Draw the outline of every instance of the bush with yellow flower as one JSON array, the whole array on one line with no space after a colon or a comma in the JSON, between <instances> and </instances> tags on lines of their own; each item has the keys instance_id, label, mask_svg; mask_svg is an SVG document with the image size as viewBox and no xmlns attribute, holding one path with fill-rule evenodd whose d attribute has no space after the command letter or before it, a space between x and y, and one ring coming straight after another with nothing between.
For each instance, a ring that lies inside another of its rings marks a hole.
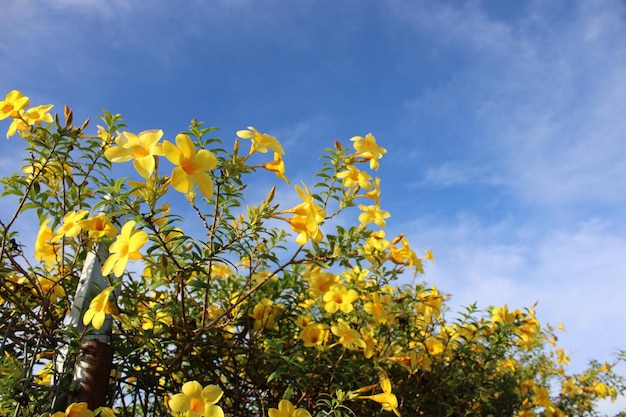
<instances>
[{"instance_id":1,"label":"bush with yellow flower","mask_svg":"<svg viewBox=\"0 0 626 417\"><path fill-rule=\"evenodd\" d=\"M388 236L384 231L391 214L383 209L378 168L386 152L372 134L348 138L349 147L338 142L324 151L319 173L291 189L285 172L288 161L278 139L253 127L236 131L237 138L229 144L212 136L215 130L194 119L186 130L174 133L153 129L132 133L117 115L105 111L95 130L88 120L76 126L71 109L52 115L53 105L31 107L24 93L13 90L0 103L0 120L9 119L8 139L24 141L23 170L2 179L1 195L12 212L1 220L0 288L1 318L67 343L33 361L44 371L39 376L28 370L23 351L4 349L1 368L0 405L1 414L70 416L117 415L320 417L330 415L522 416L593 415L599 399L621 396L626 385L610 364L591 363L589 369L579 374L568 372L569 357L556 343L555 328L539 324L533 308L509 310L507 305L480 311L474 305L454 315L445 309L448 296L422 281L423 264L434 259L428 248L420 256L404 235ZM60 372L59 361L82 361L80 342L109 331L114 372L102 405L83 402L72 383L72 370ZM89 253L96 257L98 271L107 278L107 284L89 294L78 324L69 319ZM128 400L133 389L154 394L140 412ZM33 237L24 234L21 219L35 219L39 232ZM260 177L277 181L259 192Z\"/></svg>"}]
</instances>

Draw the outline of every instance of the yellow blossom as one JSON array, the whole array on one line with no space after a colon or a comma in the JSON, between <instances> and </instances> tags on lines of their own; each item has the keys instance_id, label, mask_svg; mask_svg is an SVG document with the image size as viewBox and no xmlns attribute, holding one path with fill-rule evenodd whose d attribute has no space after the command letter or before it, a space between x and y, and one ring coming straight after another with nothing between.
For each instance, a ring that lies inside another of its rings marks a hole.
<instances>
[{"instance_id":1,"label":"yellow blossom","mask_svg":"<svg viewBox=\"0 0 626 417\"><path fill-rule=\"evenodd\" d=\"M342 185L349 189L356 188L357 186L363 189L368 190L372 189L372 184L370 182L372 178L367 172L360 171L359 169L352 165L348 165L346 171L339 172L336 176L338 179L342 179Z\"/></svg>"},{"instance_id":2,"label":"yellow blossom","mask_svg":"<svg viewBox=\"0 0 626 417\"><path fill-rule=\"evenodd\" d=\"M155 157L162 154L162 147L158 143L163 134L163 130L148 130L142 132L138 135L128 132L122 132L115 140L116 146L107 149L104 154L106 158L112 162L120 163L130 161L132 158L134 167L143 178L148 179L151 175L155 168Z\"/></svg>"},{"instance_id":3,"label":"yellow blossom","mask_svg":"<svg viewBox=\"0 0 626 417\"><path fill-rule=\"evenodd\" d=\"M386 149L381 147L377 144L374 136L369 132L365 137L359 136L355 136L350 139L353 143L354 148L356 151L356 155L370 161L370 168L373 169L378 170L379 165L378 160L386 153Z\"/></svg>"},{"instance_id":4,"label":"yellow blossom","mask_svg":"<svg viewBox=\"0 0 626 417\"><path fill-rule=\"evenodd\" d=\"M303 202L292 208L284 212L276 213L274 217L288 222L292 230L299 233L295 242L301 245L305 245L309 239L315 242L322 241L323 235L319 227L321 223L325 220L325 210L315 203L312 195L307 186L303 184L303 188L295 186L296 191ZM293 213L293 217L288 220L279 216L286 213Z\"/></svg>"},{"instance_id":5,"label":"yellow blossom","mask_svg":"<svg viewBox=\"0 0 626 417\"><path fill-rule=\"evenodd\" d=\"M427 340L426 339L425 346L428 352L431 356L437 356L443 353L445 349L445 345L444 344L441 340L434 336L430 336Z\"/></svg>"},{"instance_id":6,"label":"yellow blossom","mask_svg":"<svg viewBox=\"0 0 626 417\"><path fill-rule=\"evenodd\" d=\"M268 411L268 417L311 417L311 415L306 409L302 408L295 408L293 404L287 399L284 399L279 402L278 408L270 408Z\"/></svg>"},{"instance_id":7,"label":"yellow blossom","mask_svg":"<svg viewBox=\"0 0 626 417\"><path fill-rule=\"evenodd\" d=\"M389 218L390 216L389 212L381 210L378 205L372 205L366 206L360 203L358 206L362 212L359 216L359 222L361 223L361 227L364 227L368 224L373 222L380 227L385 227L386 223L384 219Z\"/></svg>"},{"instance_id":8,"label":"yellow blossom","mask_svg":"<svg viewBox=\"0 0 626 417\"><path fill-rule=\"evenodd\" d=\"M280 153L274 152L274 160L270 162L264 164L261 166L269 171L274 172L276 176L280 179L284 180L287 184L291 184L289 180L285 175L285 165Z\"/></svg>"},{"instance_id":9,"label":"yellow blossom","mask_svg":"<svg viewBox=\"0 0 626 417\"><path fill-rule=\"evenodd\" d=\"M35 252L34 256L36 260L45 262L44 263L46 270L50 271L53 265L56 260L56 256L59 245L54 243L52 240L53 235L51 228L48 224L52 219L46 219L40 226L35 245Z\"/></svg>"},{"instance_id":10,"label":"yellow blossom","mask_svg":"<svg viewBox=\"0 0 626 417\"><path fill-rule=\"evenodd\" d=\"M327 342L330 334L328 329L326 325L321 324L317 323L311 323L301 329L299 337L303 342L304 347L311 347L321 345Z\"/></svg>"},{"instance_id":11,"label":"yellow blossom","mask_svg":"<svg viewBox=\"0 0 626 417\"><path fill-rule=\"evenodd\" d=\"M278 140L274 137L266 133L261 133L253 127L249 125L248 130L241 130L237 131L237 136L244 139L251 139L251 146L250 153L257 152L265 153L269 150L284 156L284 151Z\"/></svg>"},{"instance_id":12,"label":"yellow blossom","mask_svg":"<svg viewBox=\"0 0 626 417\"><path fill-rule=\"evenodd\" d=\"M213 194L213 182L211 176L206 172L215 168L218 162L217 158L209 151L205 149L196 150L195 145L186 134L180 134L175 137L176 146L168 141L164 141L162 148L164 154L168 160L176 166L172 172L171 185L178 191L185 194L193 191L194 182L208 200Z\"/></svg>"},{"instance_id":13,"label":"yellow blossom","mask_svg":"<svg viewBox=\"0 0 626 417\"><path fill-rule=\"evenodd\" d=\"M189 381L182 385L182 393L175 394L169 399L168 404L170 409L175 416L194 417L224 417L224 413L221 407L215 404L220 400L223 395L223 390L216 385L208 385L204 387L197 381Z\"/></svg>"},{"instance_id":14,"label":"yellow blossom","mask_svg":"<svg viewBox=\"0 0 626 417\"><path fill-rule=\"evenodd\" d=\"M379 324L385 325L392 324L395 317L395 315L390 312L391 298L390 296L386 294L381 296L379 293L374 293L372 296L372 301L368 302L364 304L364 309L367 313L371 315L374 323Z\"/></svg>"},{"instance_id":15,"label":"yellow blossom","mask_svg":"<svg viewBox=\"0 0 626 417\"><path fill-rule=\"evenodd\" d=\"M562 384L562 393L568 396L569 397L574 397L574 396L582 394L583 390L582 389L577 383L577 381L573 378L569 378L571 379L564 380Z\"/></svg>"},{"instance_id":16,"label":"yellow blossom","mask_svg":"<svg viewBox=\"0 0 626 417\"><path fill-rule=\"evenodd\" d=\"M365 349L366 347L365 341L361 338L361 334L357 330L353 329L346 323L342 322L338 322L337 324L331 326L331 331L335 336L339 337L339 341L336 343L340 344L347 349L352 350Z\"/></svg>"},{"instance_id":17,"label":"yellow blossom","mask_svg":"<svg viewBox=\"0 0 626 417\"><path fill-rule=\"evenodd\" d=\"M51 417L95 417L92 411L88 409L88 404L85 402L80 402L78 403L73 403L68 406L64 412L59 411L54 413Z\"/></svg>"},{"instance_id":18,"label":"yellow blossom","mask_svg":"<svg viewBox=\"0 0 626 417\"><path fill-rule=\"evenodd\" d=\"M92 238L97 239L106 236L112 238L116 236L117 232L116 228L110 220L108 220L104 214L98 214L98 215L79 221L78 225L83 229L87 231L88 235Z\"/></svg>"},{"instance_id":19,"label":"yellow blossom","mask_svg":"<svg viewBox=\"0 0 626 417\"><path fill-rule=\"evenodd\" d=\"M53 381L54 373L54 362L48 362L37 374L35 378L36 382L41 385L48 386L52 385Z\"/></svg>"},{"instance_id":20,"label":"yellow blossom","mask_svg":"<svg viewBox=\"0 0 626 417\"><path fill-rule=\"evenodd\" d=\"M303 273L303 277L308 283L309 288L308 293L311 297L316 297L325 293L335 284L339 281L337 275L331 272L324 272L319 266L315 266L310 270Z\"/></svg>"},{"instance_id":21,"label":"yellow blossom","mask_svg":"<svg viewBox=\"0 0 626 417\"><path fill-rule=\"evenodd\" d=\"M4 100L0 101L0 121L8 117L15 118L19 117L19 111L23 109L29 105L29 98L24 96L21 91L15 90L11 90L6 96Z\"/></svg>"},{"instance_id":22,"label":"yellow blossom","mask_svg":"<svg viewBox=\"0 0 626 417\"><path fill-rule=\"evenodd\" d=\"M256 304L250 316L254 319L253 328L256 330L266 329L271 329L275 330L278 329L278 325L275 320L281 314L281 310L274 306L273 302L267 298L263 298L260 302Z\"/></svg>"},{"instance_id":23,"label":"yellow blossom","mask_svg":"<svg viewBox=\"0 0 626 417\"><path fill-rule=\"evenodd\" d=\"M353 302L358 299L358 293L352 289L347 289L343 284L334 284L323 296L323 300L325 303L324 309L329 313L334 313L339 310L345 313L349 313L354 309Z\"/></svg>"},{"instance_id":24,"label":"yellow blossom","mask_svg":"<svg viewBox=\"0 0 626 417\"><path fill-rule=\"evenodd\" d=\"M80 221L88 214L88 210L81 210L79 211L71 211L67 212L63 218L63 223L60 227L54 234L52 238L52 242L56 242L64 237L74 237L78 235L81 231Z\"/></svg>"},{"instance_id":25,"label":"yellow blossom","mask_svg":"<svg viewBox=\"0 0 626 417\"><path fill-rule=\"evenodd\" d=\"M385 373L381 373L379 377L380 379L380 386L383 392L382 393L366 396L359 396L358 399L368 399L372 400L381 404L383 410L388 411L392 411L396 416L400 417L401 415L398 409L398 401L396 396L392 392L391 381Z\"/></svg>"},{"instance_id":26,"label":"yellow blossom","mask_svg":"<svg viewBox=\"0 0 626 417\"><path fill-rule=\"evenodd\" d=\"M401 241L402 247L392 246L390 248L390 252L389 259L393 262L399 265L416 266L419 271L423 273L423 268L421 264L421 261L410 247L408 240L402 236Z\"/></svg>"},{"instance_id":27,"label":"yellow blossom","mask_svg":"<svg viewBox=\"0 0 626 417\"><path fill-rule=\"evenodd\" d=\"M61 298L65 296L65 292L63 287L58 281L58 280L51 277L46 277L42 276L38 278L38 283L41 290L45 296L49 299L51 303L56 303L57 298Z\"/></svg>"},{"instance_id":28,"label":"yellow blossom","mask_svg":"<svg viewBox=\"0 0 626 417\"><path fill-rule=\"evenodd\" d=\"M362 194L362 198L363 197L374 200L374 201L376 205L380 205L381 198L380 197L381 190L380 189L380 178L375 178L371 184L372 184L372 188L366 193Z\"/></svg>"},{"instance_id":29,"label":"yellow blossom","mask_svg":"<svg viewBox=\"0 0 626 417\"><path fill-rule=\"evenodd\" d=\"M85 313L83 317L83 324L86 325L92 324L95 329L100 329L104 323L106 314L110 314L117 315L118 313L117 309L114 304L109 301L109 298L114 289L114 286L109 286L91 300L89 308Z\"/></svg>"},{"instance_id":30,"label":"yellow blossom","mask_svg":"<svg viewBox=\"0 0 626 417\"><path fill-rule=\"evenodd\" d=\"M102 275L108 275L112 271L117 278L122 275L129 260L133 260L140 259L142 256L139 250L148 240L148 236L146 232L142 231L135 231L134 228L136 224L134 221L130 221L123 226L115 242L112 243L109 249L110 255L105 262L102 268Z\"/></svg>"},{"instance_id":31,"label":"yellow blossom","mask_svg":"<svg viewBox=\"0 0 626 417\"><path fill-rule=\"evenodd\" d=\"M18 129L23 131L28 130L30 126L39 125L44 122L47 123L52 123L53 119L49 112L53 105L43 105L31 108L26 111L21 110L18 112L19 116L14 118L7 132L7 138L15 134Z\"/></svg>"}]
</instances>

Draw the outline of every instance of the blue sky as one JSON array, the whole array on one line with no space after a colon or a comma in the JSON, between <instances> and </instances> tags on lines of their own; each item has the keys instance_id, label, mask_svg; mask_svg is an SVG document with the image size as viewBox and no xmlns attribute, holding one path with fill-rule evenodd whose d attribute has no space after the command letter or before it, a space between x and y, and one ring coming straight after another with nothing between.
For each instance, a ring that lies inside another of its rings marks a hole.
<instances>
[{"instance_id":1,"label":"blue sky","mask_svg":"<svg viewBox=\"0 0 626 417\"><path fill-rule=\"evenodd\" d=\"M170 139L194 117L219 127L222 140L231 141L237 130L252 125L279 138L286 151L287 175L295 182L309 179L319 163L315 157L336 139L347 143L350 137L372 132L388 151L381 163L383 209L390 211L389 234L405 231L416 249L432 248L437 259L423 278L453 296L451 305L466 305L477 300L480 306L505 304L519 308L539 302L537 309L541 322L564 323L568 331L559 340L572 356L574 369L580 369L590 357L609 361L617 348L626 348L625 292L626 259L626 5L620 1L475 1L343 0L258 1L246 0L128 2L124 0L5 0L0 3L0 93L17 88L29 95L32 103L70 104L78 119L97 116L103 108L123 115L132 132L161 127ZM3 174L16 167L17 141L3 142L0 160ZM606 405L607 413L619 407Z\"/></svg>"}]
</instances>

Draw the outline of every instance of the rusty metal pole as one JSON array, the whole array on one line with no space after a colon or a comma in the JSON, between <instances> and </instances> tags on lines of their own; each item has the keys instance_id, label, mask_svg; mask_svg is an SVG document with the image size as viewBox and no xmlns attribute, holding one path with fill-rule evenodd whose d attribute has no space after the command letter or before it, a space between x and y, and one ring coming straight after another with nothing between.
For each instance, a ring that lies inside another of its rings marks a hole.
<instances>
[{"instance_id":1,"label":"rusty metal pole","mask_svg":"<svg viewBox=\"0 0 626 417\"><path fill-rule=\"evenodd\" d=\"M57 351L56 368L60 380L57 386L70 385L69 393L58 389L52 406L53 411L63 411L67 405L73 402L87 402L90 410L106 405L106 397L108 390L113 362L114 349L111 345L112 337L112 318L107 316L102 327L97 330L93 329L81 342L79 354L74 358L69 353L69 341ZM110 285L108 277L102 275L99 259L105 259L108 254L108 250L103 244L98 244L95 251L87 253L75 295L67 326L75 331L75 334L82 334L85 330L82 317L94 297Z\"/></svg>"}]
</instances>

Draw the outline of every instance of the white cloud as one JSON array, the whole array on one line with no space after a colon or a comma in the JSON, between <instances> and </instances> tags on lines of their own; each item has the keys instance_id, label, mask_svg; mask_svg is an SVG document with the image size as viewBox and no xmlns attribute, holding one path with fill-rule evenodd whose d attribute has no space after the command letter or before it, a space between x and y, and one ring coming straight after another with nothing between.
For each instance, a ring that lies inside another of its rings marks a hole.
<instances>
[{"instance_id":1,"label":"white cloud","mask_svg":"<svg viewBox=\"0 0 626 417\"><path fill-rule=\"evenodd\" d=\"M415 222L407 235L412 242L419 242L433 248L436 262L428 268L424 278L446 292L452 292L451 306L466 306L476 301L481 309L493 305L507 304L512 308L529 307L538 301L537 314L542 322L556 325L563 321L568 332L560 338L561 345L571 353L575 370L580 370L591 358L610 361L617 349L626 347L626 324L623 320L623 279L626 274L626 238L612 223L595 219L575 225L569 229L556 229L546 225L520 224L510 221L497 224L487 224L477 219L465 217L453 224L433 226L430 220L421 219Z\"/></svg>"}]
</instances>

